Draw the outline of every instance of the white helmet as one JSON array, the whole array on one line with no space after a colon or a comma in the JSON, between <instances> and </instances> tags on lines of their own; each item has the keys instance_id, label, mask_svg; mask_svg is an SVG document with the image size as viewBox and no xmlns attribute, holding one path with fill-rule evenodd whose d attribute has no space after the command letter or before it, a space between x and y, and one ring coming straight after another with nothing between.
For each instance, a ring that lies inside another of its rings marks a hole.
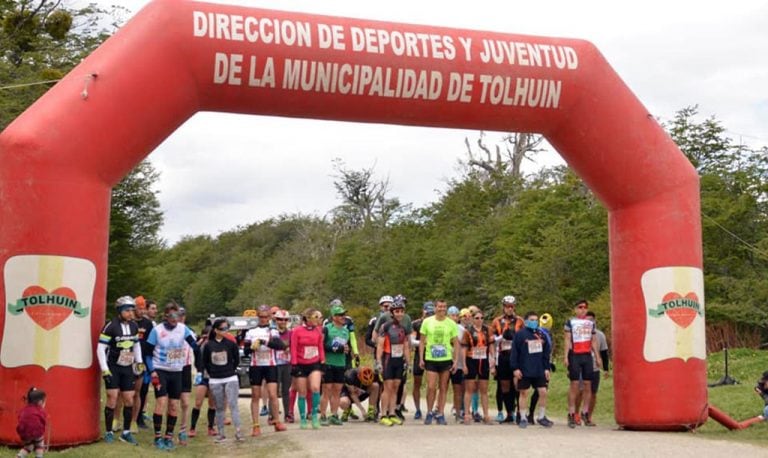
<instances>
[{"instance_id":1,"label":"white helmet","mask_svg":"<svg viewBox=\"0 0 768 458\"><path fill-rule=\"evenodd\" d=\"M122 296L116 300L116 307L119 307L127 305L136 307L135 306L135 300L130 296Z\"/></svg>"},{"instance_id":2,"label":"white helmet","mask_svg":"<svg viewBox=\"0 0 768 458\"><path fill-rule=\"evenodd\" d=\"M511 295L506 295L508 296L504 296L502 300L502 304L516 304L516 299L515 297Z\"/></svg>"},{"instance_id":3,"label":"white helmet","mask_svg":"<svg viewBox=\"0 0 768 458\"><path fill-rule=\"evenodd\" d=\"M393 303L394 301L393 297L389 295L384 295L386 296L382 296L379 301L379 305L380 305L386 302Z\"/></svg>"}]
</instances>

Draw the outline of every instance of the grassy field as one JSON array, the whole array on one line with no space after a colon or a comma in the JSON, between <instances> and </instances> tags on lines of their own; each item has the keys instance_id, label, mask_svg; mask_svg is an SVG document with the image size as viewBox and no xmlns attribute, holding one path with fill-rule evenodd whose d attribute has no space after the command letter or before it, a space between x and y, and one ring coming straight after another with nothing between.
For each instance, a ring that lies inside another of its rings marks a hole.
<instances>
[{"instance_id":1,"label":"grassy field","mask_svg":"<svg viewBox=\"0 0 768 458\"><path fill-rule=\"evenodd\" d=\"M737 420L743 420L762 413L763 401L752 391L756 381L768 367L768 352L736 348L730 351L730 375L741 383L736 385L709 388L709 402ZM186 456L253 456L261 451L273 454L280 450L290 450L297 446L289 436L267 434L260 439L248 439L243 445L230 442L225 445L216 445L204 435L190 441L190 445L178 448L174 453ZM66 450L48 452L52 456L93 457L124 457L126 453L140 453L144 456L167 456L167 452L156 452L152 445L152 433L143 429L137 436L141 444L137 448L118 442L111 444L98 443ZM768 447L768 423L760 423L742 431L730 431L712 419L693 433L702 438L746 442ZM561 369L553 374L548 411L548 416L560 423L564 420L567 410L566 396L568 383L565 372ZM613 418L613 378L604 378L601 383L595 420L598 424L606 426L616 425ZM710 354L708 379L711 383L724 375L723 353ZM244 407L241 411L244 431L250 431L250 412ZM496 385L492 383L489 391L492 416L496 413L494 394ZM0 447L0 456L13 456L12 450ZM201 416L200 426L206 426L205 407ZM427 398L422 394L422 410ZM151 393L147 402L151 404L153 400Z\"/></svg>"}]
</instances>

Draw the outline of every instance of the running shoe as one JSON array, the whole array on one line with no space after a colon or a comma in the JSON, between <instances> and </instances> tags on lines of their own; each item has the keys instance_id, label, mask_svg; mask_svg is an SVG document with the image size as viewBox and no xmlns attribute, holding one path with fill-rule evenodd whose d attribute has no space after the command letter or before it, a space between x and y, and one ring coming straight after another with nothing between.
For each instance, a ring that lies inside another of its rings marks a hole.
<instances>
[{"instance_id":1,"label":"running shoe","mask_svg":"<svg viewBox=\"0 0 768 458\"><path fill-rule=\"evenodd\" d=\"M403 413L408 413L409 411L404 404L399 407L399 410Z\"/></svg>"},{"instance_id":2,"label":"running shoe","mask_svg":"<svg viewBox=\"0 0 768 458\"><path fill-rule=\"evenodd\" d=\"M389 416L389 418L390 422L394 425L398 425L398 426L403 424L403 422L399 417L395 416Z\"/></svg>"},{"instance_id":3,"label":"running shoe","mask_svg":"<svg viewBox=\"0 0 768 458\"><path fill-rule=\"evenodd\" d=\"M532 413L527 416L527 420L529 424L534 425L536 424L533 414Z\"/></svg>"},{"instance_id":4,"label":"running shoe","mask_svg":"<svg viewBox=\"0 0 768 458\"><path fill-rule=\"evenodd\" d=\"M330 423L327 417L325 416L321 416L320 421L320 425L323 426L330 426Z\"/></svg>"},{"instance_id":5,"label":"running shoe","mask_svg":"<svg viewBox=\"0 0 768 458\"><path fill-rule=\"evenodd\" d=\"M414 414L414 420L418 420L422 419L422 411L417 409Z\"/></svg>"},{"instance_id":6,"label":"running shoe","mask_svg":"<svg viewBox=\"0 0 768 458\"><path fill-rule=\"evenodd\" d=\"M583 422L584 426L593 427L597 426L596 424L592 422L590 414L584 411L581 415Z\"/></svg>"},{"instance_id":7,"label":"running shoe","mask_svg":"<svg viewBox=\"0 0 768 458\"><path fill-rule=\"evenodd\" d=\"M523 417L518 424L519 428L523 429L527 428L528 424L528 422L527 418Z\"/></svg>"},{"instance_id":8,"label":"running shoe","mask_svg":"<svg viewBox=\"0 0 768 458\"><path fill-rule=\"evenodd\" d=\"M343 423L336 414L332 415L331 415L328 421L330 425L337 425L335 426L343 425Z\"/></svg>"},{"instance_id":9,"label":"running shoe","mask_svg":"<svg viewBox=\"0 0 768 458\"><path fill-rule=\"evenodd\" d=\"M390 417L384 416L380 419L379 423L385 426L391 427L394 423L392 421Z\"/></svg>"},{"instance_id":10,"label":"running shoe","mask_svg":"<svg viewBox=\"0 0 768 458\"><path fill-rule=\"evenodd\" d=\"M111 431L109 431L105 433L105 435L104 439L106 443L113 443L114 441L114 433Z\"/></svg>"},{"instance_id":11,"label":"running shoe","mask_svg":"<svg viewBox=\"0 0 768 458\"><path fill-rule=\"evenodd\" d=\"M424 421L424 424L427 425L431 425L434 417L434 415L432 412L428 412Z\"/></svg>"},{"instance_id":12,"label":"running shoe","mask_svg":"<svg viewBox=\"0 0 768 458\"><path fill-rule=\"evenodd\" d=\"M126 432L123 432L119 437L119 439L123 442L125 442L135 446L139 445L133 435L130 431Z\"/></svg>"},{"instance_id":13,"label":"running shoe","mask_svg":"<svg viewBox=\"0 0 768 458\"><path fill-rule=\"evenodd\" d=\"M262 406L260 413L260 416L267 416L268 414L268 410L266 406Z\"/></svg>"},{"instance_id":14,"label":"running shoe","mask_svg":"<svg viewBox=\"0 0 768 458\"><path fill-rule=\"evenodd\" d=\"M350 416L351 410L352 409L345 409L342 414L341 419L342 422L348 422Z\"/></svg>"},{"instance_id":15,"label":"running shoe","mask_svg":"<svg viewBox=\"0 0 768 458\"><path fill-rule=\"evenodd\" d=\"M568 414L568 427L573 429L574 428L575 428L577 424L575 420L575 415L573 414Z\"/></svg>"},{"instance_id":16,"label":"running shoe","mask_svg":"<svg viewBox=\"0 0 768 458\"><path fill-rule=\"evenodd\" d=\"M154 442L155 447L159 450L165 450L165 443L164 439L157 437Z\"/></svg>"},{"instance_id":17,"label":"running shoe","mask_svg":"<svg viewBox=\"0 0 768 458\"><path fill-rule=\"evenodd\" d=\"M574 414L574 420L576 425L580 426L582 418L581 419L581 414L577 412L577 413Z\"/></svg>"},{"instance_id":18,"label":"running shoe","mask_svg":"<svg viewBox=\"0 0 768 458\"><path fill-rule=\"evenodd\" d=\"M287 430L287 428L283 423L277 422L274 424L274 428L276 432L283 432Z\"/></svg>"},{"instance_id":19,"label":"running shoe","mask_svg":"<svg viewBox=\"0 0 768 458\"><path fill-rule=\"evenodd\" d=\"M312 422L311 422L313 430L314 429L320 429L321 425L318 414L313 414L312 417Z\"/></svg>"},{"instance_id":20,"label":"running shoe","mask_svg":"<svg viewBox=\"0 0 768 458\"><path fill-rule=\"evenodd\" d=\"M253 437L257 437L261 435L261 432L260 425L254 425L252 429L252 433L251 436Z\"/></svg>"},{"instance_id":21,"label":"running shoe","mask_svg":"<svg viewBox=\"0 0 768 458\"><path fill-rule=\"evenodd\" d=\"M194 429L190 429L188 434L190 438L193 438L197 436L196 430Z\"/></svg>"},{"instance_id":22,"label":"running shoe","mask_svg":"<svg viewBox=\"0 0 768 458\"><path fill-rule=\"evenodd\" d=\"M500 423L504 422L505 418L503 412L499 411L496 417L496 421Z\"/></svg>"},{"instance_id":23,"label":"running shoe","mask_svg":"<svg viewBox=\"0 0 768 458\"><path fill-rule=\"evenodd\" d=\"M521 415L519 411L518 411L515 416L515 423L519 425L521 421Z\"/></svg>"},{"instance_id":24,"label":"running shoe","mask_svg":"<svg viewBox=\"0 0 768 458\"><path fill-rule=\"evenodd\" d=\"M447 425L444 415L440 414L435 416L435 419L438 425Z\"/></svg>"},{"instance_id":25,"label":"running shoe","mask_svg":"<svg viewBox=\"0 0 768 458\"><path fill-rule=\"evenodd\" d=\"M164 450L170 451L175 449L175 445L172 437L166 437L164 440Z\"/></svg>"},{"instance_id":26,"label":"running shoe","mask_svg":"<svg viewBox=\"0 0 768 458\"><path fill-rule=\"evenodd\" d=\"M511 416L507 416L504 420L503 423L515 423L515 420L514 415L509 415Z\"/></svg>"},{"instance_id":27,"label":"running shoe","mask_svg":"<svg viewBox=\"0 0 768 458\"><path fill-rule=\"evenodd\" d=\"M474 422L477 423L479 423L483 421L483 418L479 412L475 412L472 417Z\"/></svg>"},{"instance_id":28,"label":"running shoe","mask_svg":"<svg viewBox=\"0 0 768 458\"><path fill-rule=\"evenodd\" d=\"M245 439L242 434L240 430L237 430L235 434L235 441L238 442L244 442Z\"/></svg>"},{"instance_id":29,"label":"running shoe","mask_svg":"<svg viewBox=\"0 0 768 458\"><path fill-rule=\"evenodd\" d=\"M179 445L184 446L186 446L188 443L188 434L185 432L179 432L178 437Z\"/></svg>"},{"instance_id":30,"label":"running shoe","mask_svg":"<svg viewBox=\"0 0 768 458\"><path fill-rule=\"evenodd\" d=\"M401 408L397 408L396 410L395 408L395 414L398 419L401 420L401 425L405 418L403 412Z\"/></svg>"},{"instance_id":31,"label":"running shoe","mask_svg":"<svg viewBox=\"0 0 768 458\"><path fill-rule=\"evenodd\" d=\"M207 431L207 435L210 436L216 436L217 434L216 429L209 427Z\"/></svg>"},{"instance_id":32,"label":"running shoe","mask_svg":"<svg viewBox=\"0 0 768 458\"><path fill-rule=\"evenodd\" d=\"M218 435L214 440L215 443L217 444L221 444L225 442L226 441L226 437L223 435Z\"/></svg>"},{"instance_id":33,"label":"running shoe","mask_svg":"<svg viewBox=\"0 0 768 458\"><path fill-rule=\"evenodd\" d=\"M290 414L287 414L285 417L285 421L288 423L293 424L295 421L294 416Z\"/></svg>"},{"instance_id":34,"label":"running shoe","mask_svg":"<svg viewBox=\"0 0 768 458\"><path fill-rule=\"evenodd\" d=\"M553 422L550 420L545 416L543 417L538 419L537 422L540 426L547 428L549 428L553 426Z\"/></svg>"},{"instance_id":35,"label":"running shoe","mask_svg":"<svg viewBox=\"0 0 768 458\"><path fill-rule=\"evenodd\" d=\"M307 419L303 418L301 418L300 421L300 429L305 430L309 427Z\"/></svg>"}]
</instances>

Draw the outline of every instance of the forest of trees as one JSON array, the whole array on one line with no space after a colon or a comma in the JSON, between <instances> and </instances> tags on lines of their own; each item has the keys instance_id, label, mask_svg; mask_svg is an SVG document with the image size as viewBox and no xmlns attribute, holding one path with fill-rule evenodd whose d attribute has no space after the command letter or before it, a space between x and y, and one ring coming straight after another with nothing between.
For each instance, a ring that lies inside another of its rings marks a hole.
<instances>
[{"instance_id":1,"label":"forest of trees","mask_svg":"<svg viewBox=\"0 0 768 458\"><path fill-rule=\"evenodd\" d=\"M405 294L413 311L425 300L442 297L459 306L474 304L495 313L501 297L510 293L520 298L520 310L550 311L560 323L576 299L588 298L607 329L610 304L606 211L582 182L566 167L545 168L529 175L521 171L521 162L538 153L541 139L536 135L511 133L498 144L488 144L483 132L455 150L464 168L432 205L416 209L392 195L386 180L377 179L375 169L351 170L341 160L334 164L337 174L328 184L338 192L339 204L326 218L303 215L285 215L239 227L216 236L189 236L169 247L159 237L163 218L153 184L162 179L148 161L143 163L114 189L110 236L108 301L127 292L159 300L175 299L186 306L193 318L215 314L238 314L261 303L275 304L296 311L310 305L325 307L331 298L340 297L356 319L366 319L382 294ZM695 107L685 107L663 125L700 173L707 314L712 345L725 340L731 345L757 345L768 320L768 148L751 149L732 141L716 117L702 118ZM0 91L0 130L115 29L103 26L117 13L89 8L73 11L54 1L0 0L0 86L14 88Z\"/></svg>"}]
</instances>

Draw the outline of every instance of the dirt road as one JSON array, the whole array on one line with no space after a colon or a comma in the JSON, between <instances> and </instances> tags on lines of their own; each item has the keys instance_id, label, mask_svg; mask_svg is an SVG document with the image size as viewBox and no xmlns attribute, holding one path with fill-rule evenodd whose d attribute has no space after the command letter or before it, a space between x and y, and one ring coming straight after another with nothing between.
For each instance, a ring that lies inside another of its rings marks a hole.
<instances>
[{"instance_id":1,"label":"dirt road","mask_svg":"<svg viewBox=\"0 0 768 458\"><path fill-rule=\"evenodd\" d=\"M522 429L512 425L487 425L475 424L467 426L451 422L446 426L425 426L422 422L406 421L406 425L389 427L357 421L352 421L342 426L323 427L319 430L300 430L297 425L290 425L287 433L266 432L258 439L249 438L245 443L220 445L223 456L251 456L255 453L268 453L270 457L331 457L348 456L393 458L398 456L433 457L449 457L504 456L512 448L524 447L526 457L588 456L593 457L690 457L694 458L713 457L768 457L768 449L736 442L711 440L697 437L695 433L659 433L622 431L601 425L595 428L579 427L574 430L568 428L563 418L552 418L556 425L549 430L535 425Z\"/></svg>"}]
</instances>

